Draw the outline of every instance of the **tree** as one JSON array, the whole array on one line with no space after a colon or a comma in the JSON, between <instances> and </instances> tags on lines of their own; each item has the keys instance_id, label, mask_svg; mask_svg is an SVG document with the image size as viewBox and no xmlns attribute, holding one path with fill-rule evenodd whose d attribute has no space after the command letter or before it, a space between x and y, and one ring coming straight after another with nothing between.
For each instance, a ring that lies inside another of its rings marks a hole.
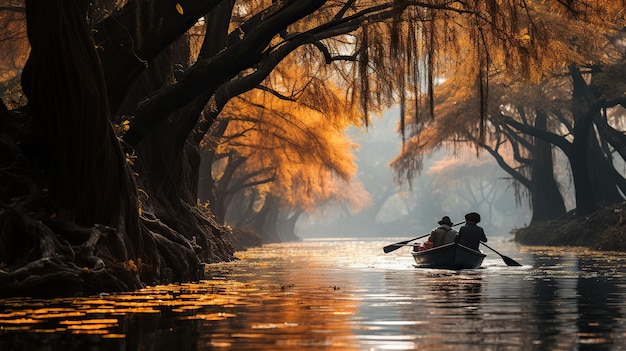
<instances>
[{"instance_id":1,"label":"tree","mask_svg":"<svg viewBox=\"0 0 626 351\"><path fill-rule=\"evenodd\" d=\"M592 185L592 173L587 170L587 152L598 152L598 148L588 145L590 129L590 118L597 114L597 102L592 99L581 100L581 96L589 96L575 64L568 72L574 79L573 97L580 96L578 104L575 99L569 99L566 105L556 106L551 94L541 91L546 80L562 84L563 80L551 75L563 74L561 66L588 60L599 63L613 62L605 53L615 53L616 47L609 40L613 34L612 27L602 25L595 13L589 13L586 18L586 26L577 26L568 33L562 31L563 27L553 27L555 16L564 16L560 11L548 12L535 8L537 16L529 21L532 28L551 28L543 33L544 47L558 49L558 54L548 55L546 51L530 46L541 58L536 67L525 67L529 70L523 75L511 71L507 61L509 52L498 50L498 46L489 46L490 72L499 83L486 85L484 80L477 81L479 95L463 90L465 76L471 76L472 67L456 67L453 73L449 73L439 92L440 102L448 105L439 110L438 116L449 114L444 120L429 122L418 121L409 130L411 139L403 152L394 162L397 171L410 180L420 171L422 154L452 142L456 148L461 143L468 142L486 150L496 158L503 168L530 191L531 199L537 213L550 214L549 219L564 213L563 201L554 182L551 151L543 143L547 142L560 148L568 155L576 185L578 215L587 215L597 207L594 192L604 195L605 203L615 202L616 188L599 191L603 186L622 182L604 161L604 157L591 157L595 161L601 161L604 172L595 172L596 177L610 174L614 177L608 183L606 177ZM507 164L499 152L503 143L510 143L517 165ZM543 129L547 112L553 120L549 125L551 130L560 135L557 140L542 138L551 132L537 132ZM603 3L596 9L601 13L607 11L612 15L611 4ZM570 145L569 136L559 134L573 125L577 126L568 130L575 134ZM526 33L521 36L520 40L533 40L537 33ZM520 172L524 164L532 166L531 172L524 175ZM472 55L474 49L460 47ZM587 28L594 28L595 32L591 34L587 32ZM556 211L541 211L547 206ZM581 45L570 45L572 39ZM543 96L544 100L537 100L537 96ZM546 219L535 216L534 220ZM569 21L567 16L561 20ZM554 106L551 111L548 106ZM435 127L428 126L435 123Z\"/></svg>"},{"instance_id":2,"label":"tree","mask_svg":"<svg viewBox=\"0 0 626 351\"><path fill-rule=\"evenodd\" d=\"M437 191L437 197L445 209L458 208L463 209L463 214L468 212L477 211L481 213L483 226L490 232L499 232L506 226L511 224L501 220L506 213L504 208L498 208L498 200L503 197L508 187L498 184L508 181L500 177L497 163L482 159L472 159L471 155L466 155L460 159L449 159L440 161L428 170L434 187Z\"/></svg>"},{"instance_id":3,"label":"tree","mask_svg":"<svg viewBox=\"0 0 626 351\"><path fill-rule=\"evenodd\" d=\"M0 222L3 248L0 259L5 268L0 273L3 293L78 294L132 289L150 283L200 278L203 262L232 259L232 249L225 237L225 229L199 210L193 198L198 177L198 145L228 101L234 97L225 86L240 94L260 85L288 55L303 47L317 54L306 58L319 60L335 71L332 77L346 86L345 102L357 105L366 125L370 114L400 100L402 107L415 100L417 106L432 110L436 54L447 45L437 37L444 32L454 36L466 29L476 44L475 54L484 52L482 37L488 37L515 54L510 67L522 67L528 75L536 74L532 66L524 66L535 52L517 34L521 28L532 28L531 41L540 41L543 31L524 22L503 20L516 17L519 7L493 0L464 2L358 1L330 2L318 0L261 1L253 4L228 1L153 1L101 2L47 0L25 2L25 19L31 50L20 78L27 105L2 108L0 115L4 128L2 132L2 186ZM184 37L200 20L213 17L199 57ZM532 4L526 11L527 19L533 19L537 9L551 14L558 4ZM471 75L484 83L488 57L477 54L480 69ZM175 62L183 66L166 79L167 60L177 60L188 56L191 62ZM587 4L583 1L568 1L567 8L575 13ZM142 86L133 88L140 74L156 74ZM58 283L58 291L37 288L53 280ZM189 45L189 52L179 56L179 50ZM378 39L390 37L390 46ZM125 130L120 141L115 133ZM132 118L121 116L128 110Z\"/></svg>"},{"instance_id":4,"label":"tree","mask_svg":"<svg viewBox=\"0 0 626 351\"><path fill-rule=\"evenodd\" d=\"M9 179L25 171L32 176L21 182L22 186L14 190L12 199L3 196L2 207L5 213L2 223L3 264L21 267L1 275L3 289L33 289L47 273L54 272L54 280L72 282L80 280L80 271L87 266L83 276L89 276L89 280L104 280L113 287L129 289L139 287L139 279L133 277L137 272L124 269L122 263L143 258L143 248L154 249L154 243L146 242L140 237L137 193L125 159L110 123L106 88L88 23L88 2L65 3L58 1L44 2L26 1L26 14L28 34L31 50L22 77L22 88L29 102L29 116L42 131L37 140L29 140L28 151L41 154L43 176L33 176L37 169L27 162L28 158L11 139L3 144L14 158L14 166L3 172ZM27 215L32 212L49 217L64 232L71 236L59 238L51 228L41 223L44 218ZM95 246L99 244L107 247L98 255L94 255ZM43 213L38 198L49 199L43 204L49 211ZM16 116L3 109L4 118L10 120ZM78 285L73 293L82 293L87 287ZM30 245L18 245L25 234ZM81 79L72 79L72 73L80 71ZM112 278L111 274L119 274L119 279Z\"/></svg>"},{"instance_id":5,"label":"tree","mask_svg":"<svg viewBox=\"0 0 626 351\"><path fill-rule=\"evenodd\" d=\"M350 110L340 113L341 106L321 102L320 96L311 96L319 102L301 105L266 91L252 91L235 99L222 112L221 123L228 123L228 129L216 128L221 134L211 134L211 139L223 140L221 144L205 151L214 159L205 158L212 170L204 172L211 180L203 185L214 184L203 192L208 195L209 205L219 220L234 224L263 211L254 211L251 206L245 206L249 211L241 210L241 203L253 203L257 201L296 213L309 212L318 204L333 196L332 185L334 176L347 181L355 174L356 168L351 151L353 147L343 132L351 116ZM277 233L266 233L261 226L255 230L275 239ZM243 194L249 194L248 201L241 201ZM236 195L238 207L231 207ZM210 140L206 146L216 144ZM303 84L315 84L307 80ZM333 108L335 112L329 112L328 108Z\"/></svg>"},{"instance_id":6,"label":"tree","mask_svg":"<svg viewBox=\"0 0 626 351\"><path fill-rule=\"evenodd\" d=\"M600 150L600 145L593 128L593 121L599 114L600 110L607 102L599 100L590 93L590 88L584 80L578 67L572 66L570 70L573 83L571 110L572 118L568 121L563 118L563 111L554 111L554 114L571 135L561 135L549 131L545 131L520 123L509 117L503 118L506 123L516 129L551 143L560 148L568 158L574 179L577 210L577 215L585 216L595 211L600 204L607 205L622 201L617 191L623 183L623 178L614 174L612 165L607 164L607 160ZM594 171L593 168L603 170L603 172ZM593 163L597 167L592 167Z\"/></svg>"}]
</instances>

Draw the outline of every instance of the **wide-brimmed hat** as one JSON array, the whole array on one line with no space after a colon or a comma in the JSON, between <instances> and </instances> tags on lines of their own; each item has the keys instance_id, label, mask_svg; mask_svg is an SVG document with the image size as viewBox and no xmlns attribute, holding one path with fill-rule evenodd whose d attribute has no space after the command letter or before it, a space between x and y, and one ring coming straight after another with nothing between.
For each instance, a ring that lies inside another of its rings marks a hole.
<instances>
[{"instance_id":1,"label":"wide-brimmed hat","mask_svg":"<svg viewBox=\"0 0 626 351\"><path fill-rule=\"evenodd\" d=\"M480 214L479 214L475 212L471 212L465 215L466 222L467 221L471 221L476 223L480 222L481 219Z\"/></svg>"},{"instance_id":2,"label":"wide-brimmed hat","mask_svg":"<svg viewBox=\"0 0 626 351\"><path fill-rule=\"evenodd\" d=\"M443 225L445 224L450 226L454 225L453 224L451 220L448 216L443 216L445 217L442 217L441 221L438 222L439 225Z\"/></svg>"}]
</instances>

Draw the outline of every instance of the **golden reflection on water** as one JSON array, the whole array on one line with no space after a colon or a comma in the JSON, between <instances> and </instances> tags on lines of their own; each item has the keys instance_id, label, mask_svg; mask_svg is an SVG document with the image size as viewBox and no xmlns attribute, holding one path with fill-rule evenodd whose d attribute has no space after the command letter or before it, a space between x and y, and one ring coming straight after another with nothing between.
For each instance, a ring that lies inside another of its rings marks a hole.
<instances>
[{"instance_id":1,"label":"golden reflection on water","mask_svg":"<svg viewBox=\"0 0 626 351\"><path fill-rule=\"evenodd\" d=\"M349 298L328 299L330 293L342 294L341 288L328 282L324 275L312 274L304 279L279 271L277 262L265 261L259 263L245 262L248 253L239 253L242 260L228 264L220 264L208 267L210 271L227 269L228 277L217 272L212 278L195 283L162 285L146 288L132 293L111 295L107 294L86 298L61 298L50 300L24 299L0 299L0 332L49 333L98 336L104 339L127 339L136 337L166 319L171 325L169 331L174 333L178 323L182 323L199 335L195 340L197 348L227 348L242 340L269 345L278 343L287 348L297 345L321 346L336 349L350 349L352 331L346 321L357 310L357 300ZM308 255L304 260L296 258L292 263L301 267L312 264ZM333 335L345 335L345 340L331 339L324 336L327 330L332 330ZM274 340L277 332L290 337ZM241 310L254 311L243 319ZM141 339L133 344L147 346ZM268 276L259 278L259 272L263 272ZM153 327L148 333L158 333Z\"/></svg>"},{"instance_id":2,"label":"golden reflection on water","mask_svg":"<svg viewBox=\"0 0 626 351\"><path fill-rule=\"evenodd\" d=\"M46 328L37 331L106 334L112 333L116 338L123 334L116 333L121 319L130 314L160 314L165 308L176 314L182 319L218 320L235 317L236 314L223 312L207 313L202 312L206 306L231 306L244 303L240 298L240 293L228 294L228 290L235 291L243 284L222 279L218 279L189 284L154 286L128 294L111 295L105 294L91 298L74 298L46 300L28 299L8 299L0 300L3 313L0 313L0 329L5 330L35 330L39 324L45 324ZM65 307L47 307L52 305Z\"/></svg>"},{"instance_id":3,"label":"golden reflection on water","mask_svg":"<svg viewBox=\"0 0 626 351\"><path fill-rule=\"evenodd\" d=\"M112 349L191 350L234 349L279 350L405 350L420 349L443 350L480 350L571 349L581 345L610 345L626 340L626 327L622 326L626 283L623 258L618 255L574 249L522 248L518 251L502 251L523 263L523 267L507 267L497 255L489 254L482 269L459 272L440 270L414 269L411 256L401 250L385 256L381 248L390 242L320 242L271 245L239 253L239 261L208 266L208 279L196 283L160 285L125 294L46 300L16 298L0 300L0 336L50 334L106 343Z\"/></svg>"}]
</instances>

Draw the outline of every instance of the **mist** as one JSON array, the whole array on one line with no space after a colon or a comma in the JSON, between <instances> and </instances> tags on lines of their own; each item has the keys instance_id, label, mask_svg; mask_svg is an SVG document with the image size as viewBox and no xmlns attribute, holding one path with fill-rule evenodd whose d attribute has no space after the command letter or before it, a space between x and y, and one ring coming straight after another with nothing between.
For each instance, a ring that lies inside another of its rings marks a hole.
<instances>
[{"instance_id":1,"label":"mist","mask_svg":"<svg viewBox=\"0 0 626 351\"><path fill-rule=\"evenodd\" d=\"M480 213L482 218L480 224L489 236L505 239L511 236L511 230L527 225L531 217L528 201L522 198L517 200L510 176L500 168L488 154L477 155L474 149L439 150L424 158L424 169L411 185L400 186L395 180L395 175L388 163L401 151L402 141L397 131L399 110L393 109L386 112L367 129L351 129L351 139L361 147L356 151L358 170L357 176L352 181L361 182L372 198L372 202L365 208L356 212L345 206L332 203L318 209L313 213L303 215L297 223L296 234L302 238L329 237L408 237L425 234L437 226L437 222L446 214L455 223L462 222L466 213L474 211Z\"/></svg>"}]
</instances>

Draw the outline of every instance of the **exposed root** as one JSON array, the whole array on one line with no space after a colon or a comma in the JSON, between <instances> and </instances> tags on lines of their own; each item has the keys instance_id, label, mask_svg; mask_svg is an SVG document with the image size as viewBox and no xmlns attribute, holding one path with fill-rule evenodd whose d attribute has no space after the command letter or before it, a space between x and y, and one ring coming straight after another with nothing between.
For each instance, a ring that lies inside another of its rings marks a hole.
<instances>
[{"instance_id":1,"label":"exposed root","mask_svg":"<svg viewBox=\"0 0 626 351\"><path fill-rule=\"evenodd\" d=\"M197 253L201 252L203 249L193 241L189 240L179 233L169 227L158 219L149 219L142 216L142 221L145 226L149 230L154 233L160 233L164 237L176 244L180 245Z\"/></svg>"},{"instance_id":2,"label":"exposed root","mask_svg":"<svg viewBox=\"0 0 626 351\"><path fill-rule=\"evenodd\" d=\"M187 205L181 206L175 211L167 211L154 199L150 199L145 192L139 191L144 211L140 217L124 215L124 205L120 207L116 227L97 224L91 227L78 225L66 216L57 214L48 194L48 185L41 170L26 157L24 145L18 145L0 129L0 296L22 296L45 297L83 295L134 290L150 284L190 281L203 278L202 262L215 262L233 259L234 250L229 242L226 229L193 206ZM7 116L0 113L0 122Z\"/></svg>"}]
</instances>

